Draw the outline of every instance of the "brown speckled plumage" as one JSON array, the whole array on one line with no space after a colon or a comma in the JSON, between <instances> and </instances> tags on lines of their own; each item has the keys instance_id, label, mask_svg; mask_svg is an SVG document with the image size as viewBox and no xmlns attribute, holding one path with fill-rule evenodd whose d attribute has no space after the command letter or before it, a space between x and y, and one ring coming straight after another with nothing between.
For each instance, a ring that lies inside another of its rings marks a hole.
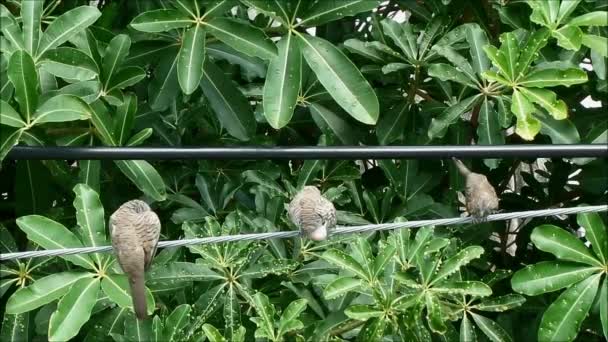
<instances>
[{"instance_id":1,"label":"brown speckled plumage","mask_svg":"<svg viewBox=\"0 0 608 342\"><path fill-rule=\"evenodd\" d=\"M161 226L159 218L150 208L147 203L139 200L132 200L123 204L111 215L109 222L112 244L119 264L129 279L133 300L134 310L138 319L145 319L147 315L144 272L148 269L154 256L159 238Z\"/></svg>"},{"instance_id":2,"label":"brown speckled plumage","mask_svg":"<svg viewBox=\"0 0 608 342\"><path fill-rule=\"evenodd\" d=\"M331 202L321 195L320 191L315 186L305 186L293 199L289 205L288 211L291 220L299 227L301 232L314 241L321 241L326 239L328 235L328 231L336 225L336 212L335 208Z\"/></svg>"},{"instance_id":3,"label":"brown speckled plumage","mask_svg":"<svg viewBox=\"0 0 608 342\"><path fill-rule=\"evenodd\" d=\"M466 208L468 213L475 218L476 221L483 221L487 215L491 214L497 211L499 207L499 200L495 190L484 175L472 172L458 159L453 158L454 161L459 171L465 178L465 188Z\"/></svg>"}]
</instances>

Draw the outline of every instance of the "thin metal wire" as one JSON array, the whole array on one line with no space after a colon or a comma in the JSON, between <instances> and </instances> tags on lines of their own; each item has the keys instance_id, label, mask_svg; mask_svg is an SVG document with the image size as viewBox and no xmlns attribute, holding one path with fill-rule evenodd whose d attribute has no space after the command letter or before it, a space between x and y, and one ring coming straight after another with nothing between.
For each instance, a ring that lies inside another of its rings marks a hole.
<instances>
[{"instance_id":1,"label":"thin metal wire","mask_svg":"<svg viewBox=\"0 0 608 342\"><path fill-rule=\"evenodd\" d=\"M563 144L547 145L522 144L520 145L447 145L423 146L278 146L274 147L244 146L214 147L105 147L101 146L87 147L68 147L48 146L42 147L16 146L7 154L7 159L48 160L173 160L196 159L231 160L290 159L303 160L337 159L342 160L377 159L444 159L453 157L460 158L539 158L608 157L608 144Z\"/></svg>"},{"instance_id":2,"label":"thin metal wire","mask_svg":"<svg viewBox=\"0 0 608 342\"><path fill-rule=\"evenodd\" d=\"M256 233L177 240L158 242L158 248L177 247L217 243L259 240L292 238L300 235L299 231L284 231L282 232ZM331 235L349 234L385 230L431 226L443 226L470 223L474 219L470 217L458 217L454 218L435 219L392 223L362 225L358 226L338 227L333 231ZM495 214L487 216L487 221L498 221L511 219L565 215L581 213L608 211L608 205L597 205L566 208L537 210ZM113 246L99 246L95 247L72 248L21 252L0 254L0 261L38 257L61 256L105 252L111 251Z\"/></svg>"}]
</instances>

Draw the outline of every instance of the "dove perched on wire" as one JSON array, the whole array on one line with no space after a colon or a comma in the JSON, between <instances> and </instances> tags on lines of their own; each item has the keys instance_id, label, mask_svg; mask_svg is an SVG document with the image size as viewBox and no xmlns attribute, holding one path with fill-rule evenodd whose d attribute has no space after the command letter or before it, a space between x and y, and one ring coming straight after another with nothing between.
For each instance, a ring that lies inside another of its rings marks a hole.
<instances>
[{"instance_id":1,"label":"dove perched on wire","mask_svg":"<svg viewBox=\"0 0 608 342\"><path fill-rule=\"evenodd\" d=\"M135 314L140 321L147 317L147 309L146 305L144 272L148 269L154 256L159 238L161 226L159 218L150 208L148 204L140 200L132 200L123 204L110 216L109 223L112 243L118 262L129 279Z\"/></svg>"},{"instance_id":2,"label":"dove perched on wire","mask_svg":"<svg viewBox=\"0 0 608 342\"><path fill-rule=\"evenodd\" d=\"M295 225L299 227L301 234L306 236L312 240L317 241L326 240L329 234L329 230L335 227L336 223L336 211L334 206L331 202L321 195L320 190L313 186L305 186L293 199L289 204L288 211L290 218Z\"/></svg>"},{"instance_id":3,"label":"dove perched on wire","mask_svg":"<svg viewBox=\"0 0 608 342\"><path fill-rule=\"evenodd\" d=\"M465 178L465 189L466 207L467 211L474 219L475 223L484 221L488 215L497 211L499 206L499 201L495 190L484 175L472 172L465 166L463 162L455 158L452 158L459 171Z\"/></svg>"}]
</instances>

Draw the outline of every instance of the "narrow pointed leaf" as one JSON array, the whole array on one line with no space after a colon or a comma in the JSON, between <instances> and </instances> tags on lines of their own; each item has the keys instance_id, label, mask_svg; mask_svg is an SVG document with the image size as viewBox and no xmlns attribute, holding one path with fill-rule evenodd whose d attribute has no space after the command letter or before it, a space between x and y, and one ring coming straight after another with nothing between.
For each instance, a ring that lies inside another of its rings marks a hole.
<instances>
[{"instance_id":1,"label":"narrow pointed leaf","mask_svg":"<svg viewBox=\"0 0 608 342\"><path fill-rule=\"evenodd\" d=\"M339 50L332 44L320 38L304 35L300 35L300 42L305 58L307 62L322 84L336 102L352 116L360 122L371 125L375 124L379 115L379 104L375 93L367 81L352 62Z\"/></svg>"},{"instance_id":2,"label":"narrow pointed leaf","mask_svg":"<svg viewBox=\"0 0 608 342\"><path fill-rule=\"evenodd\" d=\"M480 329L491 341L496 342L509 342L514 340L510 336L499 324L492 320L483 316L473 313L469 313L472 317L476 324Z\"/></svg>"},{"instance_id":3,"label":"narrow pointed leaf","mask_svg":"<svg viewBox=\"0 0 608 342\"><path fill-rule=\"evenodd\" d=\"M539 105L549 112L550 115L557 120L565 119L568 115L568 110L564 101L560 100L557 100L557 95L553 92L549 90L540 88L520 88L521 92L531 101Z\"/></svg>"},{"instance_id":4,"label":"narrow pointed leaf","mask_svg":"<svg viewBox=\"0 0 608 342\"><path fill-rule=\"evenodd\" d=\"M76 217L82 241L85 246L104 246L108 244L105 231L104 209L101 202L98 194L88 186L84 184L79 184L74 187L75 198L73 204L76 211ZM97 253L92 256L97 261L97 265L102 265L103 258L102 254Z\"/></svg>"},{"instance_id":5,"label":"narrow pointed leaf","mask_svg":"<svg viewBox=\"0 0 608 342\"><path fill-rule=\"evenodd\" d=\"M587 75L585 71L575 68L571 68L562 70L554 69L538 69L532 71L518 82L521 85L527 87L538 87L540 88L557 86L562 85L568 87L575 84L579 84L587 82Z\"/></svg>"},{"instance_id":6,"label":"narrow pointed leaf","mask_svg":"<svg viewBox=\"0 0 608 342\"><path fill-rule=\"evenodd\" d=\"M263 102L264 114L270 126L276 129L280 129L289 123L295 109L299 93L301 80L301 67L302 59L296 39L294 35L288 34L278 42L277 47L279 52L277 57L271 59L268 69L266 79L264 85Z\"/></svg>"},{"instance_id":7,"label":"narrow pointed leaf","mask_svg":"<svg viewBox=\"0 0 608 342\"><path fill-rule=\"evenodd\" d=\"M586 266L580 264L555 261L545 261L525 267L514 274L511 280L512 289L525 295L532 296L559 290L581 281L587 278L597 271L597 268Z\"/></svg>"},{"instance_id":8,"label":"narrow pointed leaf","mask_svg":"<svg viewBox=\"0 0 608 342\"><path fill-rule=\"evenodd\" d=\"M550 116L543 113L539 113L534 116L542 123L540 133L550 136L552 144L575 144L580 143L580 136L575 125L568 119L557 120Z\"/></svg>"},{"instance_id":9,"label":"narrow pointed leaf","mask_svg":"<svg viewBox=\"0 0 608 342\"><path fill-rule=\"evenodd\" d=\"M15 99L19 105L20 112L26 123L31 123L31 118L38 104L38 89L39 85L38 80L38 76L34 62L31 56L26 52L22 50L16 52L11 55L8 65L8 77L11 81L15 89Z\"/></svg>"},{"instance_id":10,"label":"narrow pointed leaf","mask_svg":"<svg viewBox=\"0 0 608 342\"><path fill-rule=\"evenodd\" d=\"M601 36L588 34L584 34L582 38L582 44L588 47L598 54L603 57L608 57L608 38Z\"/></svg>"},{"instance_id":11,"label":"narrow pointed leaf","mask_svg":"<svg viewBox=\"0 0 608 342\"><path fill-rule=\"evenodd\" d=\"M585 238L589 241L594 252L598 259L604 262L608 262L608 238L605 224L603 223L602 219L598 213L582 213L577 215L577 223L581 226L585 228Z\"/></svg>"},{"instance_id":12,"label":"narrow pointed leaf","mask_svg":"<svg viewBox=\"0 0 608 342\"><path fill-rule=\"evenodd\" d=\"M20 128L26 126L26 124L18 113L14 110L12 106L3 100L0 100L0 123L3 125Z\"/></svg>"},{"instance_id":13,"label":"narrow pointed leaf","mask_svg":"<svg viewBox=\"0 0 608 342\"><path fill-rule=\"evenodd\" d=\"M529 36L526 43L521 51L517 64L518 65L517 74L518 79L526 74L527 74L529 68L533 61L538 58L538 52L547 44L550 33L548 29L543 27L537 30Z\"/></svg>"},{"instance_id":14,"label":"narrow pointed leaf","mask_svg":"<svg viewBox=\"0 0 608 342\"><path fill-rule=\"evenodd\" d=\"M443 279L457 271L463 266L467 265L472 260L480 257L484 252L484 248L477 246L470 246L463 249L454 256L450 258L443 262L440 268L436 274L433 278L432 283L435 283Z\"/></svg>"},{"instance_id":15,"label":"narrow pointed leaf","mask_svg":"<svg viewBox=\"0 0 608 342\"><path fill-rule=\"evenodd\" d=\"M131 44L131 40L129 36L125 34L121 34L116 36L111 40L106 49L106 52L103 59L103 63L101 67L101 79L107 92L109 92L109 87L112 81L112 77L115 77L118 70L128 55Z\"/></svg>"},{"instance_id":16,"label":"narrow pointed leaf","mask_svg":"<svg viewBox=\"0 0 608 342\"><path fill-rule=\"evenodd\" d=\"M49 323L49 341L65 341L69 340L77 335L83 325L89 320L93 308L96 303L100 286L100 282L98 278L85 279L77 281L58 303L57 310L51 315Z\"/></svg>"},{"instance_id":17,"label":"narrow pointed leaf","mask_svg":"<svg viewBox=\"0 0 608 342\"><path fill-rule=\"evenodd\" d=\"M155 33L156 32L161 32L168 31L172 29L187 27L194 24L194 19L180 11L175 9L159 9L142 13L137 16L131 21L130 26L139 31Z\"/></svg>"},{"instance_id":18,"label":"narrow pointed leaf","mask_svg":"<svg viewBox=\"0 0 608 342\"><path fill-rule=\"evenodd\" d=\"M310 109L313 119L322 132L329 135L334 134L343 144L350 145L354 145L357 141L357 137L351 125L344 119L329 109L318 103L310 103Z\"/></svg>"},{"instance_id":19,"label":"narrow pointed leaf","mask_svg":"<svg viewBox=\"0 0 608 342\"><path fill-rule=\"evenodd\" d=\"M470 319L469 319L467 314L464 314L461 322L460 329L460 333L459 337L461 342L472 342L477 341L477 339L475 333L475 328Z\"/></svg>"},{"instance_id":20,"label":"narrow pointed leaf","mask_svg":"<svg viewBox=\"0 0 608 342\"><path fill-rule=\"evenodd\" d=\"M101 16L101 12L94 6L81 6L70 10L62 14L55 19L51 23L46 29L40 41L39 47L36 55L38 56L43 54L49 50L59 46L92 24Z\"/></svg>"},{"instance_id":21,"label":"narrow pointed leaf","mask_svg":"<svg viewBox=\"0 0 608 342\"><path fill-rule=\"evenodd\" d=\"M477 309L482 311L497 312L501 312L513 309L522 305L526 300L523 296L514 294L506 295L494 298L486 299L482 301L474 306Z\"/></svg>"},{"instance_id":22,"label":"narrow pointed leaf","mask_svg":"<svg viewBox=\"0 0 608 342\"><path fill-rule=\"evenodd\" d=\"M174 309L165 320L165 324L163 337L164 337L166 341L180 341L183 329L189 325L191 308L190 304L181 304Z\"/></svg>"},{"instance_id":23,"label":"narrow pointed leaf","mask_svg":"<svg viewBox=\"0 0 608 342\"><path fill-rule=\"evenodd\" d=\"M23 39L26 51L32 56L36 55L39 43L41 30L41 24L44 2L42 1L24 1L21 5L21 13L23 24Z\"/></svg>"},{"instance_id":24,"label":"narrow pointed leaf","mask_svg":"<svg viewBox=\"0 0 608 342\"><path fill-rule=\"evenodd\" d=\"M277 56L277 50L275 45L266 35L263 31L256 27L251 26L249 23L236 19L221 17L217 17L205 23L206 29L218 39L235 49L250 56L257 57L268 60L270 60Z\"/></svg>"},{"instance_id":25,"label":"narrow pointed leaf","mask_svg":"<svg viewBox=\"0 0 608 342\"><path fill-rule=\"evenodd\" d=\"M466 39L469 44L470 52L472 59L473 64L473 68L477 74L477 75L481 76L483 72L484 72L490 69L491 65L490 61L484 51L483 47L489 44L486 34L480 26L476 24L467 26L466 31Z\"/></svg>"},{"instance_id":26,"label":"narrow pointed leaf","mask_svg":"<svg viewBox=\"0 0 608 342\"><path fill-rule=\"evenodd\" d=\"M593 11L595 12L590 12L576 17L571 19L568 23L568 25L577 26L608 26L608 11Z\"/></svg>"},{"instance_id":27,"label":"narrow pointed leaf","mask_svg":"<svg viewBox=\"0 0 608 342\"><path fill-rule=\"evenodd\" d=\"M75 96L71 95L58 95L51 98L41 105L36 111L32 119L32 124L40 124L50 122L62 122L78 120L85 120L91 118L93 112L89 105Z\"/></svg>"},{"instance_id":28,"label":"narrow pointed leaf","mask_svg":"<svg viewBox=\"0 0 608 342\"><path fill-rule=\"evenodd\" d=\"M182 38L182 45L180 50L177 64L178 78L179 83L183 92L188 95L194 92L198 87L203 74L203 66L205 58L205 32L201 25L194 25L185 32Z\"/></svg>"},{"instance_id":29,"label":"narrow pointed leaf","mask_svg":"<svg viewBox=\"0 0 608 342\"><path fill-rule=\"evenodd\" d=\"M467 295L479 297L486 297L491 295L492 291L490 287L484 283L479 281L451 281L437 285L433 288L433 292L449 294L456 295Z\"/></svg>"},{"instance_id":30,"label":"narrow pointed leaf","mask_svg":"<svg viewBox=\"0 0 608 342\"><path fill-rule=\"evenodd\" d=\"M331 263L336 265L355 274L364 279L367 279L367 273L361 265L354 258L340 250L336 249L331 249L322 254L322 258L326 260Z\"/></svg>"},{"instance_id":31,"label":"narrow pointed leaf","mask_svg":"<svg viewBox=\"0 0 608 342\"><path fill-rule=\"evenodd\" d=\"M399 139L404 134L410 107L405 103L398 103L392 107L380 117L376 127L376 135L380 145L387 145Z\"/></svg>"},{"instance_id":32,"label":"narrow pointed leaf","mask_svg":"<svg viewBox=\"0 0 608 342\"><path fill-rule=\"evenodd\" d=\"M371 10L377 7L381 2L377 0L355 0L351 1L329 0L317 2L308 10L299 25L303 25L307 27L318 26L324 23L355 15L359 13Z\"/></svg>"},{"instance_id":33,"label":"narrow pointed leaf","mask_svg":"<svg viewBox=\"0 0 608 342\"><path fill-rule=\"evenodd\" d=\"M433 118L427 134L432 139L436 138L440 138L444 136L446 132L448 127L455 123L461 115L472 108L480 97L480 95L475 95L470 97L469 97L462 100L454 106L449 107L436 118Z\"/></svg>"},{"instance_id":34,"label":"narrow pointed leaf","mask_svg":"<svg viewBox=\"0 0 608 342\"><path fill-rule=\"evenodd\" d=\"M7 154L11 150L13 146L17 144L23 132L23 129L13 129L6 127L2 127L3 132L0 136L0 162L2 162Z\"/></svg>"},{"instance_id":35,"label":"narrow pointed leaf","mask_svg":"<svg viewBox=\"0 0 608 342\"><path fill-rule=\"evenodd\" d=\"M575 26L565 25L559 29L552 31L552 36L557 39L558 45L563 48L569 50L576 50L580 49L582 42L583 32L580 28Z\"/></svg>"},{"instance_id":36,"label":"narrow pointed leaf","mask_svg":"<svg viewBox=\"0 0 608 342\"><path fill-rule=\"evenodd\" d=\"M125 95L123 104L117 108L115 116L113 125L112 134L114 136L116 143L120 146L126 143L128 138L130 137L137 110L137 98L133 93Z\"/></svg>"},{"instance_id":37,"label":"narrow pointed leaf","mask_svg":"<svg viewBox=\"0 0 608 342\"><path fill-rule=\"evenodd\" d=\"M362 280L349 277L340 277L328 284L323 293L325 299L333 299L344 295L351 292L359 289L362 285Z\"/></svg>"},{"instance_id":38,"label":"narrow pointed leaf","mask_svg":"<svg viewBox=\"0 0 608 342\"><path fill-rule=\"evenodd\" d=\"M159 63L159 67L154 71L154 75L148 86L148 102L153 110L161 111L166 110L175 99L180 89L177 73L177 63L179 54L175 53L169 49Z\"/></svg>"},{"instance_id":39,"label":"narrow pointed leaf","mask_svg":"<svg viewBox=\"0 0 608 342\"><path fill-rule=\"evenodd\" d=\"M115 163L123 173L128 178L144 193L157 201L163 201L166 197L166 188L163 179L155 168L147 162L142 160L116 160Z\"/></svg>"},{"instance_id":40,"label":"narrow pointed leaf","mask_svg":"<svg viewBox=\"0 0 608 342\"><path fill-rule=\"evenodd\" d=\"M380 317L384 315L384 312L381 308L377 308L371 305L366 305L356 304L348 307L344 312L349 318L364 321L374 317Z\"/></svg>"},{"instance_id":41,"label":"narrow pointed leaf","mask_svg":"<svg viewBox=\"0 0 608 342\"><path fill-rule=\"evenodd\" d=\"M594 266L602 266L602 263L590 253L589 249L577 238L563 229L553 225L546 224L535 228L531 235L531 239L537 248L554 255L559 259L577 262Z\"/></svg>"},{"instance_id":42,"label":"narrow pointed leaf","mask_svg":"<svg viewBox=\"0 0 608 342\"><path fill-rule=\"evenodd\" d=\"M517 119L516 132L519 136L526 140L533 140L536 135L540 132L541 126L540 122L531 114L535 111L535 109L532 103L519 91L515 89L513 92L512 99L511 110L515 115Z\"/></svg>"}]
</instances>

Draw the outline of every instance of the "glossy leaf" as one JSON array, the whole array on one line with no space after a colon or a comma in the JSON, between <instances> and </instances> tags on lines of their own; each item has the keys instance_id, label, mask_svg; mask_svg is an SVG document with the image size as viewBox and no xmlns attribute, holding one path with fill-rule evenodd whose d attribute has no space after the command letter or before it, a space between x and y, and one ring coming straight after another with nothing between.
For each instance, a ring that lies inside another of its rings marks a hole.
<instances>
[{"instance_id":1,"label":"glossy leaf","mask_svg":"<svg viewBox=\"0 0 608 342\"><path fill-rule=\"evenodd\" d=\"M23 129L15 129L7 128L5 125L2 129L2 133L0 137L0 162L2 162L13 146L17 144L23 132Z\"/></svg>"},{"instance_id":2,"label":"glossy leaf","mask_svg":"<svg viewBox=\"0 0 608 342\"><path fill-rule=\"evenodd\" d=\"M398 103L392 107L385 113L380 118L376 127L376 135L380 145L387 145L399 139L404 134L410 107L404 103Z\"/></svg>"},{"instance_id":3,"label":"glossy leaf","mask_svg":"<svg viewBox=\"0 0 608 342\"><path fill-rule=\"evenodd\" d=\"M139 67L130 66L122 68L115 74L112 77L111 83L108 84L107 92L110 92L128 87L138 83L146 77L146 73L145 70Z\"/></svg>"},{"instance_id":4,"label":"glossy leaf","mask_svg":"<svg viewBox=\"0 0 608 342\"><path fill-rule=\"evenodd\" d=\"M127 178L129 178L137 187L139 189L147 195L157 201L163 201L166 197L166 188L163 179L155 168L146 161L140 160L116 160L115 163Z\"/></svg>"},{"instance_id":5,"label":"glossy leaf","mask_svg":"<svg viewBox=\"0 0 608 342\"><path fill-rule=\"evenodd\" d=\"M577 238L563 229L552 225L541 225L532 231L531 239L535 246L541 250L553 254L559 259L577 262L594 266L602 266L602 263L590 253L589 249Z\"/></svg>"},{"instance_id":6,"label":"glossy leaf","mask_svg":"<svg viewBox=\"0 0 608 342\"><path fill-rule=\"evenodd\" d=\"M296 107L300 88L301 78L301 71L302 57L295 36L288 34L277 44L278 51L278 56L272 59L269 64L266 79L264 85L263 102L264 114L270 126L276 129L280 129L289 123Z\"/></svg>"},{"instance_id":7,"label":"glossy leaf","mask_svg":"<svg viewBox=\"0 0 608 342\"><path fill-rule=\"evenodd\" d=\"M108 244L105 231L104 209L101 202L98 193L85 184L77 184L74 188L75 197L73 203L76 213L77 222L80 229L80 236L85 246L104 246ZM97 253L92 255L98 265L102 265L103 256Z\"/></svg>"},{"instance_id":8,"label":"glossy leaf","mask_svg":"<svg viewBox=\"0 0 608 342\"><path fill-rule=\"evenodd\" d=\"M459 117L468 110L472 108L476 102L480 97L479 95L475 95L462 100L455 105L448 108L440 114L437 118L433 118L430 126L428 132L428 136L432 139L436 138L440 138L444 136L448 127L456 122Z\"/></svg>"},{"instance_id":9,"label":"glossy leaf","mask_svg":"<svg viewBox=\"0 0 608 342\"><path fill-rule=\"evenodd\" d=\"M29 240L34 242L46 249L62 249L74 247L83 247L82 243L74 234L61 224L46 217L34 215L19 217L16 222L20 229L26 233ZM62 258L80 266L91 269L95 268L93 262L87 254L70 255L62 256Z\"/></svg>"},{"instance_id":10,"label":"glossy leaf","mask_svg":"<svg viewBox=\"0 0 608 342\"><path fill-rule=\"evenodd\" d=\"M364 279L367 279L367 273L361 265L354 258L340 250L336 249L331 249L322 254L322 258L326 260L331 263L351 272Z\"/></svg>"},{"instance_id":11,"label":"glossy leaf","mask_svg":"<svg viewBox=\"0 0 608 342\"><path fill-rule=\"evenodd\" d=\"M568 287L589 277L597 271L597 268L586 266L579 264L554 261L546 261L531 265L520 270L514 274L511 280L511 284L513 289L518 292L527 295L532 296L554 291Z\"/></svg>"},{"instance_id":12,"label":"glossy leaf","mask_svg":"<svg viewBox=\"0 0 608 342\"><path fill-rule=\"evenodd\" d=\"M584 34L582 38L582 44L588 47L598 54L603 57L608 57L608 38L600 36L588 34Z\"/></svg>"},{"instance_id":13,"label":"glossy leaf","mask_svg":"<svg viewBox=\"0 0 608 342\"><path fill-rule=\"evenodd\" d=\"M26 50L29 55L34 56L36 55L39 43L41 30L40 29L43 11L44 2L34 1L26 1L21 4L21 13L23 24L23 39Z\"/></svg>"},{"instance_id":14,"label":"glossy leaf","mask_svg":"<svg viewBox=\"0 0 608 342\"><path fill-rule=\"evenodd\" d=\"M329 0L327 1L317 2L309 9L299 24L309 27L314 26L318 26L327 22L337 20L346 17L355 15L359 13L371 10L377 7L381 2L377 0L365 0L343 1Z\"/></svg>"},{"instance_id":15,"label":"glossy leaf","mask_svg":"<svg viewBox=\"0 0 608 342\"><path fill-rule=\"evenodd\" d=\"M125 34L121 34L114 37L109 43L104 56L101 68L101 79L103 82L104 88L108 91L113 78L117 74L120 67L128 55L131 44L131 40L129 36Z\"/></svg>"},{"instance_id":16,"label":"glossy leaf","mask_svg":"<svg viewBox=\"0 0 608 342\"><path fill-rule=\"evenodd\" d=\"M177 73L179 83L183 92L188 95L194 92L198 87L203 74L203 66L205 58L205 32L201 25L194 25L185 32L182 38L182 44L177 63Z\"/></svg>"},{"instance_id":17,"label":"glossy leaf","mask_svg":"<svg viewBox=\"0 0 608 342\"><path fill-rule=\"evenodd\" d=\"M350 306L345 310L345 314L350 318L358 320L367 320L374 317L380 317L384 315L384 311L380 308L376 308L370 305L360 305L355 304L355 305Z\"/></svg>"},{"instance_id":18,"label":"glossy leaf","mask_svg":"<svg viewBox=\"0 0 608 342\"><path fill-rule=\"evenodd\" d=\"M334 134L343 144L352 145L356 143L356 137L351 126L348 123L348 122L332 111L318 103L313 103L309 105L313 119L319 128L327 134Z\"/></svg>"},{"instance_id":19,"label":"glossy leaf","mask_svg":"<svg viewBox=\"0 0 608 342\"><path fill-rule=\"evenodd\" d=\"M51 23L46 29L40 40L37 52L37 55L42 55L47 51L56 47L67 41L74 36L92 24L101 16L101 12L94 6L81 6L70 10L62 14L55 19Z\"/></svg>"},{"instance_id":20,"label":"glossy leaf","mask_svg":"<svg viewBox=\"0 0 608 342\"><path fill-rule=\"evenodd\" d=\"M32 118L32 124L39 124L51 122L62 122L78 120L85 120L91 118L92 110L87 103L72 95L58 95L51 98L45 102L37 109Z\"/></svg>"},{"instance_id":21,"label":"glossy leaf","mask_svg":"<svg viewBox=\"0 0 608 342\"><path fill-rule=\"evenodd\" d=\"M181 304L174 309L165 320L165 324L163 336L166 341L179 341L185 327L188 327L191 309L191 306L188 304Z\"/></svg>"},{"instance_id":22,"label":"glossy leaf","mask_svg":"<svg viewBox=\"0 0 608 342\"><path fill-rule=\"evenodd\" d=\"M520 295L511 294L502 296L483 300L479 303L474 306L477 310L493 312L502 312L513 309L520 306L525 303L526 299Z\"/></svg>"},{"instance_id":23,"label":"glossy leaf","mask_svg":"<svg viewBox=\"0 0 608 342\"><path fill-rule=\"evenodd\" d=\"M50 50L40 57L39 62L45 70L53 75L67 79L85 81L94 78L99 72L95 61L85 53L78 49L67 47L61 47L56 49Z\"/></svg>"},{"instance_id":24,"label":"glossy leaf","mask_svg":"<svg viewBox=\"0 0 608 342\"><path fill-rule=\"evenodd\" d=\"M583 321L592 305L596 294L599 288L600 275L595 275L571 287L562 293L549 307L544 314L538 330L538 340L563 341L572 341L577 335Z\"/></svg>"},{"instance_id":25,"label":"glossy leaf","mask_svg":"<svg viewBox=\"0 0 608 342\"><path fill-rule=\"evenodd\" d=\"M483 72L484 72L490 69L491 64L488 58L483 50L483 47L489 44L488 38L483 30L478 24L473 24L466 27L466 39L469 44L471 57L472 57L473 67L477 75L481 76Z\"/></svg>"},{"instance_id":26,"label":"glossy leaf","mask_svg":"<svg viewBox=\"0 0 608 342\"><path fill-rule=\"evenodd\" d=\"M12 314L17 314L27 312L35 309L53 301L67 293L71 286L76 282L82 279L91 278L95 275L91 273L75 272L62 272L46 276L38 280L26 287L18 289L7 301L6 308L7 313Z\"/></svg>"},{"instance_id":27,"label":"glossy leaf","mask_svg":"<svg viewBox=\"0 0 608 342\"><path fill-rule=\"evenodd\" d=\"M11 55L8 66L8 76L12 83L15 89L15 99L19 105L20 112L26 123L30 123L33 114L38 104L38 86L38 75L32 57L26 52L22 50L16 52Z\"/></svg>"},{"instance_id":28,"label":"glossy leaf","mask_svg":"<svg viewBox=\"0 0 608 342\"><path fill-rule=\"evenodd\" d=\"M542 107L549 112L549 113L554 119L559 120L565 119L568 115L568 110L564 101L560 100L557 100L557 97L555 93L549 90L540 88L520 88L522 94L526 96L530 101L536 103Z\"/></svg>"},{"instance_id":29,"label":"glossy leaf","mask_svg":"<svg viewBox=\"0 0 608 342\"><path fill-rule=\"evenodd\" d=\"M347 277L340 277L331 282L324 290L323 294L326 299L333 299L344 295L352 291L354 291L360 288L362 284L362 281L358 279Z\"/></svg>"},{"instance_id":30,"label":"glossy leaf","mask_svg":"<svg viewBox=\"0 0 608 342\"><path fill-rule=\"evenodd\" d=\"M533 70L518 82L521 85L527 87L549 87L562 85L568 87L575 84L579 84L587 82L587 73L581 69L571 68L562 70L554 69L539 69Z\"/></svg>"},{"instance_id":31,"label":"glossy leaf","mask_svg":"<svg viewBox=\"0 0 608 342\"><path fill-rule=\"evenodd\" d=\"M111 301L124 308L133 309L133 305L128 278L122 274L108 274L101 281L101 288ZM150 314L154 312L154 298L149 290L146 288L147 313Z\"/></svg>"},{"instance_id":32,"label":"glossy leaf","mask_svg":"<svg viewBox=\"0 0 608 342\"><path fill-rule=\"evenodd\" d=\"M77 335L81 328L90 318L92 309L96 302L99 290L100 283L98 278L83 278L74 283L70 289L59 302L56 310L51 316L49 323L49 341L66 341Z\"/></svg>"},{"instance_id":33,"label":"glossy leaf","mask_svg":"<svg viewBox=\"0 0 608 342\"><path fill-rule=\"evenodd\" d=\"M248 141L254 133L256 128L255 119L250 105L247 100L243 95L231 82L217 66L206 59L204 69L204 76L201 83L201 87L217 117L229 134L238 139L244 141Z\"/></svg>"},{"instance_id":34,"label":"glossy leaf","mask_svg":"<svg viewBox=\"0 0 608 342\"><path fill-rule=\"evenodd\" d=\"M26 126L26 124L18 113L14 110L12 106L3 100L0 100L0 123L3 125L20 128Z\"/></svg>"},{"instance_id":35,"label":"glossy leaf","mask_svg":"<svg viewBox=\"0 0 608 342\"><path fill-rule=\"evenodd\" d=\"M474 313L470 313L471 317L472 317L476 324L480 329L492 342L497 342L514 341L510 336L499 324L492 320L480 315Z\"/></svg>"},{"instance_id":36,"label":"glossy leaf","mask_svg":"<svg viewBox=\"0 0 608 342\"><path fill-rule=\"evenodd\" d=\"M571 19L568 23L568 25L577 26L608 26L608 11L593 11L576 17Z\"/></svg>"},{"instance_id":37,"label":"glossy leaf","mask_svg":"<svg viewBox=\"0 0 608 342\"><path fill-rule=\"evenodd\" d=\"M565 49L572 50L579 50L582 42L583 32L579 27L574 26L566 25L557 30L552 31L552 36L556 38L558 45Z\"/></svg>"},{"instance_id":38,"label":"glossy leaf","mask_svg":"<svg viewBox=\"0 0 608 342\"><path fill-rule=\"evenodd\" d=\"M591 244L592 249L599 260L606 262L608 259L608 236L606 231L606 227L598 213L581 213L577 215L577 223L581 226L585 228L585 237Z\"/></svg>"},{"instance_id":39,"label":"glossy leaf","mask_svg":"<svg viewBox=\"0 0 608 342\"><path fill-rule=\"evenodd\" d=\"M459 270L463 266L467 264L474 259L479 258L484 252L483 248L476 246L470 246L465 248L460 251L454 256L448 259L442 263L441 267L433 277L432 283L435 283L441 280L455 272Z\"/></svg>"},{"instance_id":40,"label":"glossy leaf","mask_svg":"<svg viewBox=\"0 0 608 342\"><path fill-rule=\"evenodd\" d=\"M536 135L540 132L541 126L540 122L535 117L531 116L535 109L532 103L518 90L513 90L511 110L515 115L517 117L516 132L519 136L526 140L533 140Z\"/></svg>"},{"instance_id":41,"label":"glossy leaf","mask_svg":"<svg viewBox=\"0 0 608 342\"><path fill-rule=\"evenodd\" d=\"M162 111L168 108L169 106L175 99L180 90L177 73L177 63L179 55L169 51L161 58L159 67L154 71L154 75L148 87L148 101L152 110Z\"/></svg>"},{"instance_id":42,"label":"glossy leaf","mask_svg":"<svg viewBox=\"0 0 608 342\"><path fill-rule=\"evenodd\" d=\"M267 37L263 31L250 25L246 22L235 19L221 17L217 17L205 23L205 28L218 39L235 49L248 55L268 60L274 59L277 55L276 45Z\"/></svg>"},{"instance_id":43,"label":"glossy leaf","mask_svg":"<svg viewBox=\"0 0 608 342\"><path fill-rule=\"evenodd\" d=\"M117 108L116 113L113 124L112 134L114 137L117 144L121 145L125 144L130 136L134 121L137 110L137 97L133 94L125 95L123 104Z\"/></svg>"},{"instance_id":44,"label":"glossy leaf","mask_svg":"<svg viewBox=\"0 0 608 342\"><path fill-rule=\"evenodd\" d=\"M343 108L352 116L360 122L371 125L376 123L379 115L379 107L378 100L374 91L355 66L347 57L332 44L320 38L301 35L300 40L301 47L305 58L308 64L316 75L320 82L339 105Z\"/></svg>"},{"instance_id":45,"label":"glossy leaf","mask_svg":"<svg viewBox=\"0 0 608 342\"><path fill-rule=\"evenodd\" d=\"M178 28L188 27L194 23L194 19L178 10L172 9L159 9L142 13L137 16L131 21L130 26L139 31L155 33L156 32L163 32Z\"/></svg>"},{"instance_id":46,"label":"glossy leaf","mask_svg":"<svg viewBox=\"0 0 608 342\"><path fill-rule=\"evenodd\" d=\"M547 115L542 114L534 115L542 124L540 132L550 137L553 144L575 144L580 143L580 137L575 125L568 119L557 120Z\"/></svg>"}]
</instances>

